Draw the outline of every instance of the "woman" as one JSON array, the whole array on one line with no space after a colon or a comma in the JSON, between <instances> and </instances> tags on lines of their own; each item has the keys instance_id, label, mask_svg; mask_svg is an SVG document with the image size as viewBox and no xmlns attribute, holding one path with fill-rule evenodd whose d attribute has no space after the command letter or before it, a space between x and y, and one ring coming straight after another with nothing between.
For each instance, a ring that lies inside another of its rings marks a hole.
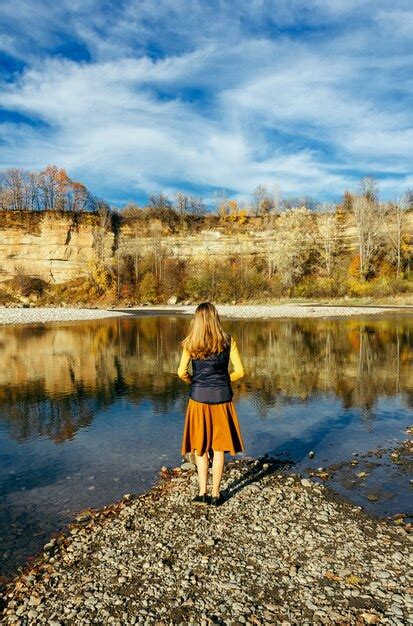
<instances>
[{"instance_id":1,"label":"woman","mask_svg":"<svg viewBox=\"0 0 413 626\"><path fill-rule=\"evenodd\" d=\"M244 450L244 443L235 407L232 401L233 394L231 383L243 377L245 373L239 354L236 342L222 327L218 313L214 305L205 301L197 306L194 317L191 321L189 334L181 342L182 354L178 372L180 378L191 385L185 420L181 451L183 455L189 452L195 453L199 482L199 493L192 501L197 504L209 504L217 506L223 503L220 487L224 464L224 453L228 451L232 455ZM207 495L207 483L210 453L213 449L213 479L212 496L210 500ZM228 367L230 359L235 370L229 374ZM192 377L188 371L188 365L192 359Z\"/></svg>"}]
</instances>

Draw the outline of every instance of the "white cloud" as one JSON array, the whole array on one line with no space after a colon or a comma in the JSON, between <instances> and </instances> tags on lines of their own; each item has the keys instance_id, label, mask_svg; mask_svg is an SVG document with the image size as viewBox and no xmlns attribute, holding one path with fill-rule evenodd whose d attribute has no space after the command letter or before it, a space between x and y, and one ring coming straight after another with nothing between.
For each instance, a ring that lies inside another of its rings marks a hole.
<instances>
[{"instance_id":1,"label":"white cloud","mask_svg":"<svg viewBox=\"0 0 413 626\"><path fill-rule=\"evenodd\" d=\"M411 78L408 73L410 52L405 50L405 40L389 33L387 15L401 23L406 11L396 11L394 2L369 2L361 9L358 3L311 1L312 12L303 11L304 2L280 2L272 12L272 3L260 2L232 4L223 2L216 22L207 21L214 6L199 2L126 2L105 16L98 4L90 0L85 3L33 5L30 24L23 19L5 41L10 54L26 59L27 67L21 75L1 85L0 106L46 123L37 127L10 121L2 125L3 142L0 146L0 166L40 167L54 161L97 193L114 198L123 190L131 194L198 186L230 189L244 199L257 184L279 184L284 193L339 196L345 188L354 187L359 174L386 174L385 194L396 194L410 179L413 161L410 147L413 135ZM55 45L72 28L79 42L88 47L92 61L78 61L29 52L22 33L39 31L39 40L46 48ZM327 31L299 37L287 29L319 23ZM143 53L157 39L163 52L156 60ZM371 48L384 28L387 34L383 52ZM3 5L3 17L13 20L10 2ZM28 3L18 0L22 18L29 13ZM265 17L280 28L269 34ZM361 27L352 24L357 10ZM341 27L328 35L331 24Z\"/></svg>"}]
</instances>

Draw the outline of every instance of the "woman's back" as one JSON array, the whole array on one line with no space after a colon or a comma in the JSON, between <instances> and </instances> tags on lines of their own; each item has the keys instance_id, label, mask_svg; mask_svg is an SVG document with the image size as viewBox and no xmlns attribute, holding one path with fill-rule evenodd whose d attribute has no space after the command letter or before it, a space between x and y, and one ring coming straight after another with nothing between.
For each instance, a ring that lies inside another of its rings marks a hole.
<instances>
[{"instance_id":1,"label":"woman's back","mask_svg":"<svg viewBox=\"0 0 413 626\"><path fill-rule=\"evenodd\" d=\"M230 343L226 348L219 353L210 355L203 359L192 359L192 366L193 372L190 392L189 396L196 401L214 403L226 402L232 399L233 394L230 383L230 378L228 368L230 353Z\"/></svg>"}]
</instances>

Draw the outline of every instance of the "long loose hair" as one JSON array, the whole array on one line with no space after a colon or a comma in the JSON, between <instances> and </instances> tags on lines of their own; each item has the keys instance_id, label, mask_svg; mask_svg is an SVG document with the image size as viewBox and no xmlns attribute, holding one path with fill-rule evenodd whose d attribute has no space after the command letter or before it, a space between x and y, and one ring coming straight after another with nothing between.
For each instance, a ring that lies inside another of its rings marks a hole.
<instances>
[{"instance_id":1,"label":"long loose hair","mask_svg":"<svg viewBox=\"0 0 413 626\"><path fill-rule=\"evenodd\" d=\"M222 327L218 312L215 306L209 302L203 302L198 305L193 318L190 323L190 329L188 335L180 342L181 348L186 349L192 358L201 359L205 358L211 354L215 354L219 353L229 346L231 340L230 336Z\"/></svg>"}]
</instances>

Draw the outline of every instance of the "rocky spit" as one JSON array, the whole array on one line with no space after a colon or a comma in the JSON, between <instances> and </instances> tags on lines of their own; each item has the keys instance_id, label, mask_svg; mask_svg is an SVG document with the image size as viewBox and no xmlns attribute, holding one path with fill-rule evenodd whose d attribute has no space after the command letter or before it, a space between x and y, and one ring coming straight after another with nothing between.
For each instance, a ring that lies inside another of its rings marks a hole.
<instances>
[{"instance_id":1,"label":"rocky spit","mask_svg":"<svg viewBox=\"0 0 413 626\"><path fill-rule=\"evenodd\" d=\"M126 495L119 502L101 509L81 512L67 529L44 546L44 552L9 584L4 595L3 618L5 624L47 624L51 626L89 624L206 625L210 624L291 625L336 624L340 625L391 624L403 626L413 622L412 583L409 579L409 545L408 527L367 516L361 509L338 497L324 485L297 474L286 473L274 459L243 457L226 463L222 491L226 501L219 507L195 506L190 500L197 492L197 476L193 465L187 463L179 468L163 468L160 479L154 487L140 496Z\"/></svg>"},{"instance_id":2,"label":"rocky spit","mask_svg":"<svg viewBox=\"0 0 413 626\"><path fill-rule=\"evenodd\" d=\"M325 318L384 314L394 312L413 313L413 306L406 305L398 307L394 306L328 306L304 303L299 304L259 305L227 304L215 304L220 316L225 317L250 319L263 318L261 319L284 318ZM150 309L157 311L179 312L189 314L194 314L197 305L181 305L164 305L132 307L130 310L137 311L146 311Z\"/></svg>"},{"instance_id":3,"label":"rocky spit","mask_svg":"<svg viewBox=\"0 0 413 626\"><path fill-rule=\"evenodd\" d=\"M28 308L6 307L0 307L0 325L5 324L22 324L56 322L78 321L100 319L111 317L121 317L125 315L125 312L108 309L86 308L68 308L36 307Z\"/></svg>"},{"instance_id":4,"label":"rocky spit","mask_svg":"<svg viewBox=\"0 0 413 626\"><path fill-rule=\"evenodd\" d=\"M0 307L0 324L14 324L60 322L88 320L144 314L159 313L179 313L191 315L195 312L196 305L173 304L175 305L161 305L111 308L105 309L98 308L42 307ZM216 307L220 315L224 317L251 319L261 318L265 319L278 318L323 318L385 314L391 312L413 313L413 306L394 307L390 306L377 307L349 306L331 306L288 304L276 305L221 305L217 304Z\"/></svg>"}]
</instances>

